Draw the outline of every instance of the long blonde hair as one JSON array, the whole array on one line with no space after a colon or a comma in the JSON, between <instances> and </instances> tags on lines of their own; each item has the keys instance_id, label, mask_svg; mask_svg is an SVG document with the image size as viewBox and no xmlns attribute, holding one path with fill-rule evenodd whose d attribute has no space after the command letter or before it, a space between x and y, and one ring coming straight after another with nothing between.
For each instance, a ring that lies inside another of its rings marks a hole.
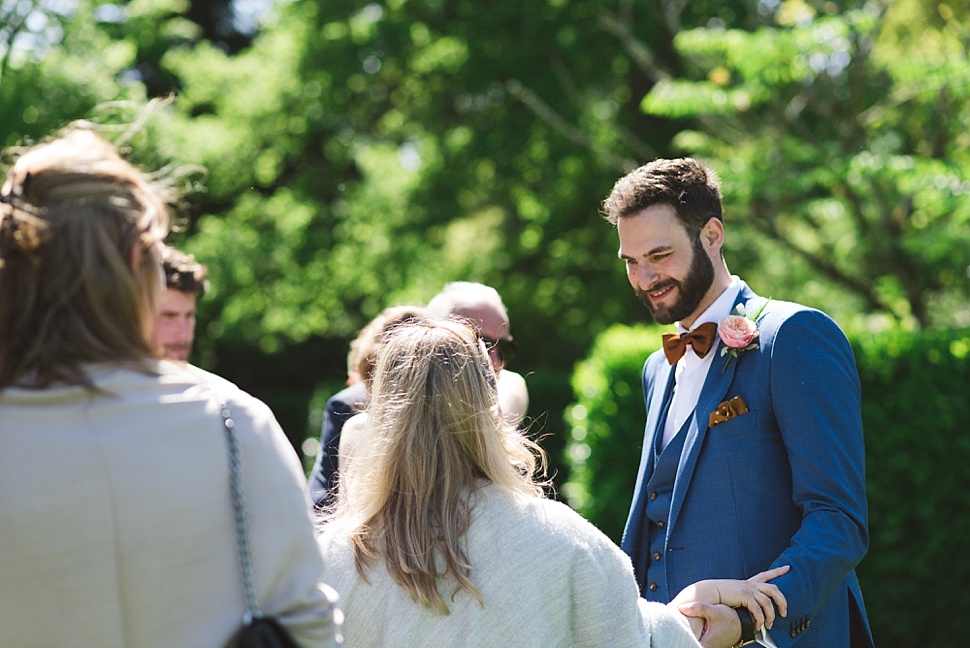
<instances>
[{"instance_id":1,"label":"long blonde hair","mask_svg":"<svg viewBox=\"0 0 970 648\"><path fill-rule=\"evenodd\" d=\"M21 152L0 191L0 390L17 383L42 389L58 382L94 388L83 367L87 363L119 363L138 366L153 353L148 339L163 286L160 243L168 232L167 193L121 157L116 149L85 124L76 124L62 136Z\"/></svg>"},{"instance_id":2,"label":"long blonde hair","mask_svg":"<svg viewBox=\"0 0 970 648\"><path fill-rule=\"evenodd\" d=\"M350 369L352 373L369 387L373 374L376 348L385 332L391 329L409 321L422 318L426 312L422 306L408 305L389 306L383 310L372 320L361 329L350 345Z\"/></svg>"},{"instance_id":3,"label":"long blonde hair","mask_svg":"<svg viewBox=\"0 0 970 648\"><path fill-rule=\"evenodd\" d=\"M349 466L342 467L343 478L334 515L328 522L353 545L357 570L366 580L366 569L382 558L391 577L417 602L445 613L449 610L437 587L450 577L457 586L451 596L463 589L484 604L471 578L473 567L468 558L466 538L478 492L487 484L533 496L543 497L543 484L536 480L537 472L545 469L543 450L504 420L498 407L494 373L486 351L472 327L455 320L437 320L406 324L390 332L379 346L373 381L368 431Z\"/></svg>"}]
</instances>

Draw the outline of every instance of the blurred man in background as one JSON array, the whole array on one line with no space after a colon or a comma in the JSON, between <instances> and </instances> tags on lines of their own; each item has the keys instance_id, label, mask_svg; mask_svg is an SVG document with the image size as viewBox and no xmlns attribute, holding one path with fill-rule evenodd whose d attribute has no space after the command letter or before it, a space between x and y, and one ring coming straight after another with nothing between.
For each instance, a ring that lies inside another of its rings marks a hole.
<instances>
[{"instance_id":1,"label":"blurred man in background","mask_svg":"<svg viewBox=\"0 0 970 648\"><path fill-rule=\"evenodd\" d=\"M207 268L196 261L194 257L170 246L165 246L163 254L163 265L166 281L166 290L161 302L160 312L156 321L153 344L159 357L181 363L187 363L192 350L196 316L196 300L204 295L208 287Z\"/></svg>"}]
</instances>

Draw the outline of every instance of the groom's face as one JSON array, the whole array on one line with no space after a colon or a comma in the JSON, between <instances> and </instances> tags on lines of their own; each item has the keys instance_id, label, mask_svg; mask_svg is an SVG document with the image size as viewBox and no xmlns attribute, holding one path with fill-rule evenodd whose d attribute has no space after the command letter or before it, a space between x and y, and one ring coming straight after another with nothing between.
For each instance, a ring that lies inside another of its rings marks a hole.
<instances>
[{"instance_id":1,"label":"groom's face","mask_svg":"<svg viewBox=\"0 0 970 648\"><path fill-rule=\"evenodd\" d=\"M619 257L625 262L628 280L639 298L651 313L655 321L661 324L670 324L678 321L693 320L699 313L700 307L711 287L715 277L713 262L701 243L699 236L690 236L678 218L673 207L669 205L653 205L634 215L619 218L617 225L620 241Z\"/></svg>"}]
</instances>

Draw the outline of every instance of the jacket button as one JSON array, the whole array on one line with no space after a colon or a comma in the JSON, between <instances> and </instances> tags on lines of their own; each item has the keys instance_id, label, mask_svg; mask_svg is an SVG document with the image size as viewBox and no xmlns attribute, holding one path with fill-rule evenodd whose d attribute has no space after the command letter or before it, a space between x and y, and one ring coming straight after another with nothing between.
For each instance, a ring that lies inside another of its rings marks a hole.
<instances>
[{"instance_id":1,"label":"jacket button","mask_svg":"<svg viewBox=\"0 0 970 648\"><path fill-rule=\"evenodd\" d=\"M657 524L658 528L662 529L666 526L665 525L664 521L658 521Z\"/></svg>"},{"instance_id":2,"label":"jacket button","mask_svg":"<svg viewBox=\"0 0 970 648\"><path fill-rule=\"evenodd\" d=\"M657 492L651 492L649 498L650 496L650 500L653 501L657 499Z\"/></svg>"},{"instance_id":3,"label":"jacket button","mask_svg":"<svg viewBox=\"0 0 970 648\"><path fill-rule=\"evenodd\" d=\"M662 556L661 552L654 552L653 556L655 561L657 561L661 560Z\"/></svg>"},{"instance_id":4,"label":"jacket button","mask_svg":"<svg viewBox=\"0 0 970 648\"><path fill-rule=\"evenodd\" d=\"M658 585L655 583L651 583L649 586L649 590L653 592L658 590Z\"/></svg>"}]
</instances>

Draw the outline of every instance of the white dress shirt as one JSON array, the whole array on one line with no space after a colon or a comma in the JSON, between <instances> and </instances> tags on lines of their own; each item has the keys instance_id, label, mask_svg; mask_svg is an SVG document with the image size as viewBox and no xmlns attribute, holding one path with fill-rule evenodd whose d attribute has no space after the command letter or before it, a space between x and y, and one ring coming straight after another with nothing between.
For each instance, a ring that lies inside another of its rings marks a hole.
<instances>
[{"instance_id":1,"label":"white dress shirt","mask_svg":"<svg viewBox=\"0 0 970 648\"><path fill-rule=\"evenodd\" d=\"M675 369L675 380L673 395L663 431L662 448L665 448L693 414L702 388L712 363L722 342L716 337L714 343L704 358L699 358L688 344L685 354L677 363ZM691 331L702 324L710 322L716 323L731 313L736 299L741 289L740 279L736 276L732 276L731 283L711 305L696 320L690 330L677 323L677 332L681 334Z\"/></svg>"}]
</instances>

